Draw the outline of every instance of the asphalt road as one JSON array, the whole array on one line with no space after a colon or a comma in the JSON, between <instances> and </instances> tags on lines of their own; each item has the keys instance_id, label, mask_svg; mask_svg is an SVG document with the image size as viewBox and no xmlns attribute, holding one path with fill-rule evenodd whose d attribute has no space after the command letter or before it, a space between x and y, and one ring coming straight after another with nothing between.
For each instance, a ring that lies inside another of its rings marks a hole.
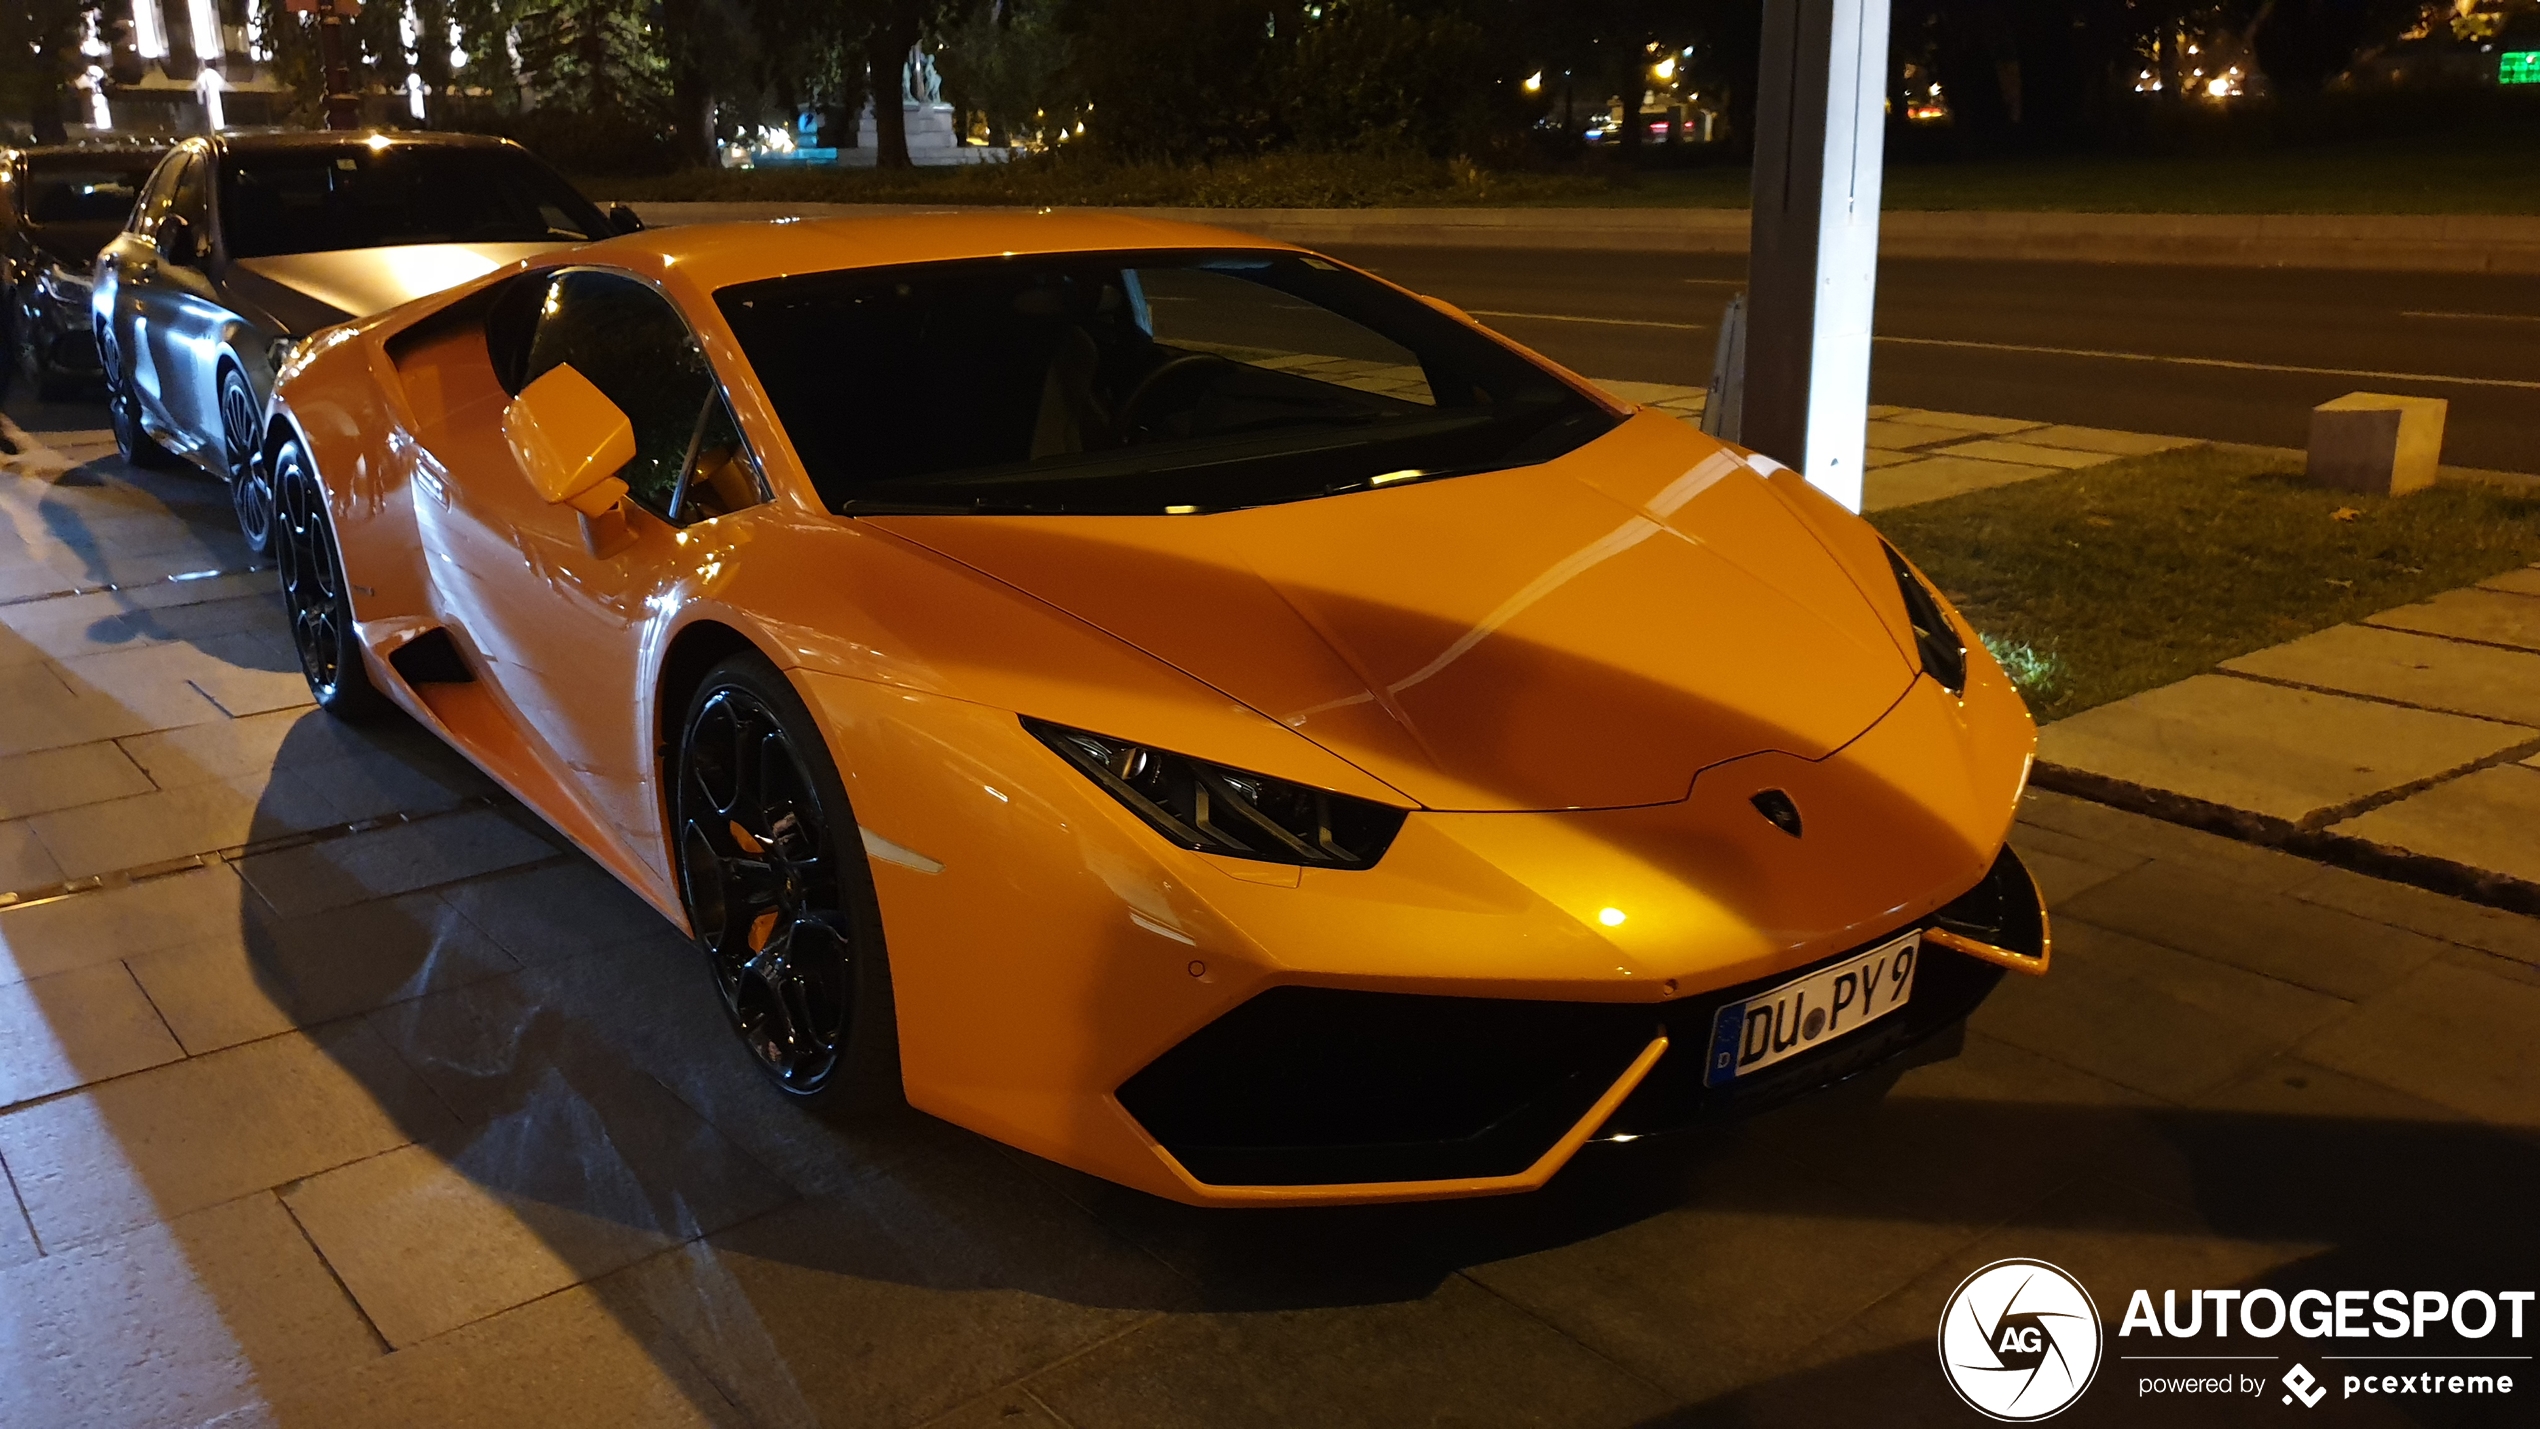
<instances>
[{"instance_id":1,"label":"asphalt road","mask_svg":"<svg viewBox=\"0 0 2540 1429\"><path fill-rule=\"evenodd\" d=\"M2288 447L2305 445L2309 407L2355 390L2441 397L2451 402L2444 460L2454 465L2540 473L2540 278L1955 261L1890 261L1881 267L1872 391L1874 402ZM1337 255L1461 306L1499 330L1590 376L1701 385L1709 379L1719 313L1743 284L1743 256L1350 248Z\"/></svg>"}]
</instances>

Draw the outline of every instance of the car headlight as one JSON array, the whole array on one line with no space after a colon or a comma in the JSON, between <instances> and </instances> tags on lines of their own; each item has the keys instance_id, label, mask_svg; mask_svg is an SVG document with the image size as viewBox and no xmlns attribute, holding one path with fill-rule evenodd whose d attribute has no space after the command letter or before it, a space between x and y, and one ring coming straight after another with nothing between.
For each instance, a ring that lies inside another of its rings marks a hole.
<instances>
[{"instance_id":1,"label":"car headlight","mask_svg":"<svg viewBox=\"0 0 2540 1429\"><path fill-rule=\"evenodd\" d=\"M285 336L272 339L268 345L268 357L271 368L279 377L304 345L301 338Z\"/></svg>"},{"instance_id":2,"label":"car headlight","mask_svg":"<svg viewBox=\"0 0 2540 1429\"><path fill-rule=\"evenodd\" d=\"M1954 625L1948 620L1936 595L1928 588L1892 545L1884 547L1905 603L1922 668L1953 695L1963 695L1967 680L1966 648Z\"/></svg>"},{"instance_id":3,"label":"car headlight","mask_svg":"<svg viewBox=\"0 0 2540 1429\"><path fill-rule=\"evenodd\" d=\"M88 306L91 294L91 283L88 275L74 272L57 263L48 263L37 279L38 292L47 299L61 306L83 308Z\"/></svg>"},{"instance_id":4,"label":"car headlight","mask_svg":"<svg viewBox=\"0 0 2540 1429\"><path fill-rule=\"evenodd\" d=\"M1022 725L1167 839L1183 848L1230 857L1311 867L1362 869L1375 865L1408 817L1404 809L1245 771L1127 741L1024 717Z\"/></svg>"}]
</instances>

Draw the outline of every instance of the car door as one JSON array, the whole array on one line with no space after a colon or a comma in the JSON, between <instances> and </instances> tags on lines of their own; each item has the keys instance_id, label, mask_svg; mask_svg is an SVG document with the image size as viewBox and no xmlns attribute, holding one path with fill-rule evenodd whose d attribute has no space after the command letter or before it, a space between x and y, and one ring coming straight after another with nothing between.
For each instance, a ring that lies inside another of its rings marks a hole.
<instances>
[{"instance_id":1,"label":"car door","mask_svg":"<svg viewBox=\"0 0 2540 1429\"><path fill-rule=\"evenodd\" d=\"M192 150L177 175L165 210L154 223L153 238L157 254L156 273L141 306L148 325L145 346L156 382L143 384L146 393L155 386L156 414L169 430L171 448L221 459L216 364L230 316L211 278L214 244L210 210L211 166L208 155Z\"/></svg>"},{"instance_id":2,"label":"car door","mask_svg":"<svg viewBox=\"0 0 2540 1429\"><path fill-rule=\"evenodd\" d=\"M158 221L167 211L190 151L180 147L162 160L143 187L123 231L109 245L99 261L97 293L119 370L112 379L127 382L147 422L155 427L167 424L157 399L161 383L149 343L150 317L160 273L155 235Z\"/></svg>"},{"instance_id":3,"label":"car door","mask_svg":"<svg viewBox=\"0 0 2540 1429\"><path fill-rule=\"evenodd\" d=\"M533 741L597 821L621 834L639 858L657 853L658 814L647 785L653 740L634 715L643 707L644 645L662 595L695 573L719 545L695 529L762 502L767 488L705 355L677 308L641 279L604 269L572 269L527 277L498 307L536 314L521 353L495 356L515 389L560 365L571 364L629 416L638 454L618 475L629 484L624 534L594 548L575 510L541 501L508 451L484 444L474 467L449 473L453 549L435 574L465 585L452 609L474 646L499 663L502 692ZM490 344L507 345L498 318Z\"/></svg>"}]
</instances>

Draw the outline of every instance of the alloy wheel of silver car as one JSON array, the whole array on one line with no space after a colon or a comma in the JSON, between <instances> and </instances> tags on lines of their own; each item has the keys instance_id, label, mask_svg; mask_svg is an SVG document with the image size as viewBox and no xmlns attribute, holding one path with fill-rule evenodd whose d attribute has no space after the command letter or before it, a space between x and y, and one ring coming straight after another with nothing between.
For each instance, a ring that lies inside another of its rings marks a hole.
<instances>
[{"instance_id":1,"label":"alloy wheel of silver car","mask_svg":"<svg viewBox=\"0 0 2540 1429\"><path fill-rule=\"evenodd\" d=\"M120 353L107 330L101 325L97 337L107 382L107 410L119 455L133 467L148 469L172 467L176 459L147 432Z\"/></svg>"},{"instance_id":2,"label":"alloy wheel of silver car","mask_svg":"<svg viewBox=\"0 0 2540 1429\"><path fill-rule=\"evenodd\" d=\"M276 513L273 487L259 452L259 407L245 378L235 368L223 368L220 397L226 473L242 536L251 553L260 557L269 554L274 546Z\"/></svg>"}]
</instances>

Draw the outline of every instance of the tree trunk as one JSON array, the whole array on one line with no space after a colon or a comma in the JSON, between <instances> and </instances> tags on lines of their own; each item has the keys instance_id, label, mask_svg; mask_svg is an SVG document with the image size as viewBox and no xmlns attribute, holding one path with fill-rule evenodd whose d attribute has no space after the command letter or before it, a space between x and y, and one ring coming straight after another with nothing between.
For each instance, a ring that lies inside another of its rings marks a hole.
<instances>
[{"instance_id":1,"label":"tree trunk","mask_svg":"<svg viewBox=\"0 0 2540 1429\"><path fill-rule=\"evenodd\" d=\"M1627 155L1638 153L1645 137L1643 106L1646 82L1642 67L1636 60L1634 65L1624 76L1621 87L1622 134L1621 141Z\"/></svg>"},{"instance_id":2,"label":"tree trunk","mask_svg":"<svg viewBox=\"0 0 2540 1429\"><path fill-rule=\"evenodd\" d=\"M906 141L906 119L903 104L903 70L919 40L919 17L915 5L905 0L893 0L873 34L869 68L872 101L876 118L876 167L882 169L908 169L913 167Z\"/></svg>"}]
</instances>

